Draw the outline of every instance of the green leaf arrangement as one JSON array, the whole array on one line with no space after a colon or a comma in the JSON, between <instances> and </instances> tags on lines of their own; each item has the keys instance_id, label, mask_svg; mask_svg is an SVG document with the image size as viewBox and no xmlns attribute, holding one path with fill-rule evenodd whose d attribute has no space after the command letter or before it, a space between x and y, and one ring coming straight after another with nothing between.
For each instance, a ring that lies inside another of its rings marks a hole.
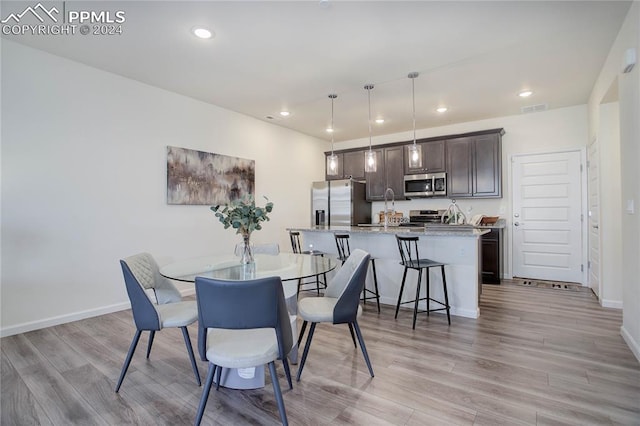
<instances>
[{"instance_id":1,"label":"green leaf arrangement","mask_svg":"<svg viewBox=\"0 0 640 426\"><path fill-rule=\"evenodd\" d=\"M236 233L245 235L257 230L263 229L260 222L270 220L268 214L272 212L273 208L273 203L269 201L267 197L263 197L268 201L264 207L256 207L255 200L252 195L248 195L238 200L235 200L225 205L218 205L209 207L226 229L231 227L236 229Z\"/></svg>"}]
</instances>

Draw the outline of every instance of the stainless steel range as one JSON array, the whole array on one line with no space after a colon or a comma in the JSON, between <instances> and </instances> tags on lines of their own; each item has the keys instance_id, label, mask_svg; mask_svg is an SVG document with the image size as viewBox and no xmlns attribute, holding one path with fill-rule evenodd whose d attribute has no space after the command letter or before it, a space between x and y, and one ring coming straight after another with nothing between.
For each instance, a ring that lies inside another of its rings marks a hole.
<instances>
[{"instance_id":1,"label":"stainless steel range","mask_svg":"<svg viewBox=\"0 0 640 426\"><path fill-rule=\"evenodd\" d=\"M442 214L444 213L444 210L410 210L409 215L409 223L416 226L422 226L426 224L433 223L440 223Z\"/></svg>"}]
</instances>

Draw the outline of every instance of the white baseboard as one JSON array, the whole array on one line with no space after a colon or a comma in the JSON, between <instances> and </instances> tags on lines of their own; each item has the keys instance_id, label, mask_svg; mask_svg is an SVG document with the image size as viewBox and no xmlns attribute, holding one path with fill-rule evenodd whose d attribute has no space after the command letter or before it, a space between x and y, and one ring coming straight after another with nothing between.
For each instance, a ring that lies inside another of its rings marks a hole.
<instances>
[{"instance_id":1,"label":"white baseboard","mask_svg":"<svg viewBox=\"0 0 640 426\"><path fill-rule=\"evenodd\" d=\"M640 342L635 341L631 335L624 327L625 326L621 326L620 332L623 338L627 344L638 361L640 362Z\"/></svg>"},{"instance_id":2,"label":"white baseboard","mask_svg":"<svg viewBox=\"0 0 640 426\"><path fill-rule=\"evenodd\" d=\"M124 302L111 305L83 311L82 311L48 318L0 328L0 337L6 337L18 334L67 323L120 311L132 308L129 302ZM181 290L181 296L187 296L195 294L195 289Z\"/></svg>"},{"instance_id":3,"label":"white baseboard","mask_svg":"<svg viewBox=\"0 0 640 426\"><path fill-rule=\"evenodd\" d=\"M601 300L601 306L607 308L623 309L623 302L621 301L602 299Z\"/></svg>"},{"instance_id":4,"label":"white baseboard","mask_svg":"<svg viewBox=\"0 0 640 426\"><path fill-rule=\"evenodd\" d=\"M0 329L0 337L5 337L36 330L71 322L115 312L131 308L129 301L124 303L115 304L94 309L77 312L24 323Z\"/></svg>"}]
</instances>

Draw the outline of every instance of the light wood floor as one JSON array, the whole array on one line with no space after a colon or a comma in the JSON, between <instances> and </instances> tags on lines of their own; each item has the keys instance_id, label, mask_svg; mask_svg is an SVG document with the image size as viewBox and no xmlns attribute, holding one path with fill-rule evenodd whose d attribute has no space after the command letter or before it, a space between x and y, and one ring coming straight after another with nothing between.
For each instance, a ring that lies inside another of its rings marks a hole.
<instances>
[{"instance_id":1,"label":"light wood floor","mask_svg":"<svg viewBox=\"0 0 640 426\"><path fill-rule=\"evenodd\" d=\"M484 286L481 302L481 317L477 320L454 317L449 328L443 315L420 316L415 331L411 329L411 312L406 310L394 321L392 307L385 307L379 315L369 302L360 322L376 376L370 378L360 352L354 349L346 326L318 326L301 382L288 391L281 363L278 368L290 425L331 425L350 424L373 425L497 425L501 424L574 425L640 424L640 366L620 336L621 311L600 308L591 293L510 285ZM171 329L157 333L150 361L145 359L146 336L145 332L119 395L112 392L134 330L129 310L1 339L1 425L108 425L191 425L202 390L195 383L180 331ZM268 374L266 388L252 391L212 390L202 424L278 424L278 415ZM206 362L198 364L204 381ZM196 328L189 330L196 349Z\"/></svg>"}]
</instances>

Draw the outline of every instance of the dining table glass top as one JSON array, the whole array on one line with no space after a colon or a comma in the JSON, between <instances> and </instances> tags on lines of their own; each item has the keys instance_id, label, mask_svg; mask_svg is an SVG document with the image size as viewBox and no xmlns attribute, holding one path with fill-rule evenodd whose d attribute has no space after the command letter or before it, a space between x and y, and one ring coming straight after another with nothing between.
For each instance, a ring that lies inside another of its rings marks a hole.
<instances>
[{"instance_id":1,"label":"dining table glass top","mask_svg":"<svg viewBox=\"0 0 640 426\"><path fill-rule=\"evenodd\" d=\"M254 263L242 265L239 257L232 255L215 255L183 260L168 264L159 269L162 276L172 279L187 282L195 282L195 276L228 280L245 280L275 276L279 276L284 281L312 277L329 272L337 266L337 259L332 256L318 256L306 254L280 253L276 255L256 254Z\"/></svg>"}]
</instances>

